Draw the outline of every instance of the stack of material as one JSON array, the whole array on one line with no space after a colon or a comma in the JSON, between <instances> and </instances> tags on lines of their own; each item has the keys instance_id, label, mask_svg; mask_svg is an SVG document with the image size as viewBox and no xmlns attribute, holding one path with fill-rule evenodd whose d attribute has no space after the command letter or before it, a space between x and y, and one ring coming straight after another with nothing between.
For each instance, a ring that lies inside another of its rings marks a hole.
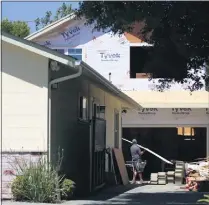
<instances>
[{"instance_id":1,"label":"stack of material","mask_svg":"<svg viewBox=\"0 0 209 205\"><path fill-rule=\"evenodd\" d=\"M168 171L167 174L167 183L170 184L174 184L175 180L173 179L175 179L174 175L175 177L175 172L173 171Z\"/></svg>"},{"instance_id":2,"label":"stack of material","mask_svg":"<svg viewBox=\"0 0 209 205\"><path fill-rule=\"evenodd\" d=\"M161 185L165 185L167 181L166 178L166 172L158 172L158 184Z\"/></svg>"},{"instance_id":3,"label":"stack of material","mask_svg":"<svg viewBox=\"0 0 209 205\"><path fill-rule=\"evenodd\" d=\"M199 165L199 173L201 177L206 177L206 179L209 175L209 162L200 162Z\"/></svg>"},{"instance_id":4,"label":"stack of material","mask_svg":"<svg viewBox=\"0 0 209 205\"><path fill-rule=\"evenodd\" d=\"M175 174L175 184L182 184L183 182L184 175L185 171L185 166L183 161L176 161Z\"/></svg>"},{"instance_id":5,"label":"stack of material","mask_svg":"<svg viewBox=\"0 0 209 205\"><path fill-rule=\"evenodd\" d=\"M156 184L154 185L158 184L158 173L151 173L150 180L150 184Z\"/></svg>"}]
</instances>

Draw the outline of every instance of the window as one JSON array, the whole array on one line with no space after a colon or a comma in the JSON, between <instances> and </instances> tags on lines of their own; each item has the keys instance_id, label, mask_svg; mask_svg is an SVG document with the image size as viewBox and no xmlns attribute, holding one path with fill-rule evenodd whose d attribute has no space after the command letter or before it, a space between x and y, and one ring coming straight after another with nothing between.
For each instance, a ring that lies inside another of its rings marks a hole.
<instances>
[{"instance_id":1,"label":"window","mask_svg":"<svg viewBox=\"0 0 209 205\"><path fill-rule=\"evenodd\" d=\"M83 96L80 96L79 103L79 118L85 120L89 119L88 118L88 107L87 98Z\"/></svg>"},{"instance_id":2,"label":"window","mask_svg":"<svg viewBox=\"0 0 209 205\"><path fill-rule=\"evenodd\" d=\"M105 106L98 104L100 103L93 102L92 107L92 117L105 119Z\"/></svg>"},{"instance_id":3,"label":"window","mask_svg":"<svg viewBox=\"0 0 209 205\"><path fill-rule=\"evenodd\" d=\"M82 49L80 48L77 48L73 49L68 49L68 55L76 59L77 60L82 60Z\"/></svg>"},{"instance_id":4,"label":"window","mask_svg":"<svg viewBox=\"0 0 209 205\"><path fill-rule=\"evenodd\" d=\"M103 119L105 119L105 106L104 105L100 105L99 108L99 117Z\"/></svg>"},{"instance_id":5,"label":"window","mask_svg":"<svg viewBox=\"0 0 209 205\"><path fill-rule=\"evenodd\" d=\"M178 127L177 129L177 133L179 136L183 136L184 138L184 140L195 140L195 132L194 128L190 127Z\"/></svg>"},{"instance_id":6,"label":"window","mask_svg":"<svg viewBox=\"0 0 209 205\"><path fill-rule=\"evenodd\" d=\"M63 49L53 49L62 54L65 54L65 50Z\"/></svg>"},{"instance_id":7,"label":"window","mask_svg":"<svg viewBox=\"0 0 209 205\"><path fill-rule=\"evenodd\" d=\"M190 127L179 127L177 128L178 132L178 135L185 136L194 136L195 135L194 132L194 128Z\"/></svg>"}]
</instances>

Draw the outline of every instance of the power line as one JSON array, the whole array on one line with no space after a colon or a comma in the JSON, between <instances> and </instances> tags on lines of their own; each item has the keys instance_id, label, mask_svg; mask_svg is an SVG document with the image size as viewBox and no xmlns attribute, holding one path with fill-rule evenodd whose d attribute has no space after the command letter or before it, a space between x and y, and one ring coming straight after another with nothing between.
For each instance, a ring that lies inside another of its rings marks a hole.
<instances>
[{"instance_id":1,"label":"power line","mask_svg":"<svg viewBox=\"0 0 209 205\"><path fill-rule=\"evenodd\" d=\"M26 22L27 23L34 22L35 24L35 20L28 21L22 20L17 20L18 21ZM16 20L9 20L12 22L15 22Z\"/></svg>"}]
</instances>

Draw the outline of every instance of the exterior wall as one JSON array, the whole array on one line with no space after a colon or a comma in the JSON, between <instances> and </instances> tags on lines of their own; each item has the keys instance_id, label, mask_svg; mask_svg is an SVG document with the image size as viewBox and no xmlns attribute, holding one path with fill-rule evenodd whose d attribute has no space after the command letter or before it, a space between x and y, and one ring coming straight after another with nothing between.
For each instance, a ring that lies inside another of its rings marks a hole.
<instances>
[{"instance_id":1,"label":"exterior wall","mask_svg":"<svg viewBox=\"0 0 209 205\"><path fill-rule=\"evenodd\" d=\"M209 92L205 91L196 91L192 92L183 90L185 91L168 91L162 92L148 91L150 92L142 91L126 91L125 94L126 94L133 99L138 103L144 108L155 108L153 107L163 108L209 108Z\"/></svg>"},{"instance_id":2,"label":"exterior wall","mask_svg":"<svg viewBox=\"0 0 209 205\"><path fill-rule=\"evenodd\" d=\"M100 105L105 105L105 110L106 128L106 147L114 147L114 112L116 109L119 113L120 122L119 120L120 128L121 128L121 114L122 102L118 99L112 95L99 88L92 84L90 86L90 93L91 97L95 97ZM119 130L119 134L120 148L121 146L121 134L122 129L120 129Z\"/></svg>"},{"instance_id":3,"label":"exterior wall","mask_svg":"<svg viewBox=\"0 0 209 205\"><path fill-rule=\"evenodd\" d=\"M2 79L2 128L2 168L1 172L2 176L2 188L1 192L3 198L11 198L10 183L16 173L12 165L14 165L14 157L19 158L22 156L25 160L37 158L37 156L31 155L37 152L43 153L47 151L47 116L48 94L48 59L32 53L20 48L4 42L2 42L2 73L1 71Z\"/></svg>"},{"instance_id":4,"label":"exterior wall","mask_svg":"<svg viewBox=\"0 0 209 205\"><path fill-rule=\"evenodd\" d=\"M86 96L88 99L89 119L91 119L92 99L93 97L97 103L101 105L105 106L105 111L106 129L106 141L107 147L114 147L114 109L118 110L120 115L120 119L121 119L121 113L122 101L98 86L89 79L82 76L81 77L60 83L58 89L52 90L52 119L54 116L54 121L52 121L52 135L56 134L63 132L60 130L66 129L66 133L62 136L69 133L73 136L74 125L76 121L77 123L78 117L78 107L79 95ZM71 74L65 69L61 69L60 73L53 73L52 78L58 77ZM61 145L66 145L64 140L61 143L61 135L57 139ZM55 147L57 145L58 141L53 141ZM121 139L121 130L119 130L119 135ZM60 115L61 121L56 121L57 118L58 120ZM121 126L121 121L119 123ZM62 139L65 140L65 137Z\"/></svg>"},{"instance_id":5,"label":"exterior wall","mask_svg":"<svg viewBox=\"0 0 209 205\"><path fill-rule=\"evenodd\" d=\"M3 42L2 45L2 101L2 151L40 151L46 151L47 147L47 115L48 93L48 59L11 45Z\"/></svg>"},{"instance_id":6,"label":"exterior wall","mask_svg":"<svg viewBox=\"0 0 209 205\"><path fill-rule=\"evenodd\" d=\"M50 33L34 39L34 41L40 44L45 45L51 48L57 49L76 48L83 48L83 60L106 78L109 79L109 74L111 71L111 80L115 86L123 90L149 90L154 88L157 83L157 80L153 81L149 81L148 79L130 79L129 75L130 65L130 46L133 46L133 44L137 44L137 46L147 46L147 44L142 42L138 39L133 40L133 36L130 37L131 34L119 35L114 35L111 33L106 33L95 31L92 32L93 26L85 26L83 20L72 20L69 22L64 24ZM185 85L175 83L171 87L172 90L181 90Z\"/></svg>"},{"instance_id":7,"label":"exterior wall","mask_svg":"<svg viewBox=\"0 0 209 205\"><path fill-rule=\"evenodd\" d=\"M185 126L202 127L206 127L207 130L206 135L206 152L208 157L209 155L209 109L207 108L198 108L194 109L186 108L164 108L158 109L154 108L145 108L145 109L139 112L133 111L134 110L130 110L125 114L123 114L123 126L124 128L139 127L180 127Z\"/></svg>"},{"instance_id":8,"label":"exterior wall","mask_svg":"<svg viewBox=\"0 0 209 205\"><path fill-rule=\"evenodd\" d=\"M87 181L90 178L87 176L89 163L88 164L89 156L89 151L92 147L91 142L91 126L92 112L92 100L101 105L105 106L105 115L104 117L106 121L106 147L114 147L114 109L117 109L121 114L121 101L108 92L100 85L94 83L94 80L89 78L85 74L75 79L65 81L59 84L57 89L52 89L51 97L52 101L52 107L51 114L52 118L51 141L51 153L56 154L58 149L59 148L64 149L63 172L70 178L76 182L80 180L83 176ZM79 96L85 96L88 100L88 121L81 121L78 116L79 110ZM63 67L57 72L51 72L50 77L52 79L72 74L69 72L68 68ZM86 171L79 178L78 173L82 160L82 167L85 166ZM120 122L119 137L121 142L121 132L122 128ZM56 160L55 156L52 156L52 160Z\"/></svg>"},{"instance_id":9,"label":"exterior wall","mask_svg":"<svg viewBox=\"0 0 209 205\"><path fill-rule=\"evenodd\" d=\"M14 153L9 152L7 153L2 154L1 161L2 159L2 184L1 188L2 198L5 199L10 199L12 198L11 187L11 183L15 178L17 174L18 176L17 168L19 168L19 164L18 166L17 161L20 162L37 162L40 158L41 156L38 154L31 154L30 152ZM44 156L46 156L45 154Z\"/></svg>"},{"instance_id":10,"label":"exterior wall","mask_svg":"<svg viewBox=\"0 0 209 205\"><path fill-rule=\"evenodd\" d=\"M142 127L145 125L155 126L155 125L163 127L166 125L166 126L173 125L171 126L192 125L207 126L208 124L209 118L209 114L208 110L199 108L200 109L179 108L167 108L163 109L151 108L146 109L145 107L144 111L137 112L135 111L128 111L127 113L123 115L123 127Z\"/></svg>"},{"instance_id":11,"label":"exterior wall","mask_svg":"<svg viewBox=\"0 0 209 205\"><path fill-rule=\"evenodd\" d=\"M207 157L209 154L209 110L208 106L209 104L208 91L197 91L191 93L187 91L181 91L159 92L147 92L127 91L126 94L140 104L144 109L139 112L134 111L130 110L125 114L123 116L123 127L172 127L183 126L206 127L207 129Z\"/></svg>"}]
</instances>

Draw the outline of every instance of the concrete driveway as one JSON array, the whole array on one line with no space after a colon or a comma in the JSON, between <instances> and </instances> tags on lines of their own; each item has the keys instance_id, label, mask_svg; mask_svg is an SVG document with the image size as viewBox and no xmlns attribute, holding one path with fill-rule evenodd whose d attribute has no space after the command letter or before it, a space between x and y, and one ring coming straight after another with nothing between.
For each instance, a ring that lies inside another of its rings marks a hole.
<instances>
[{"instance_id":1,"label":"concrete driveway","mask_svg":"<svg viewBox=\"0 0 209 205\"><path fill-rule=\"evenodd\" d=\"M97 194L96 195L84 200L75 200L64 202L63 201L63 205L87 205L91 204L95 205L110 204L123 204L129 205L133 204L146 205L188 205L201 204L196 202L198 199L203 198L204 193L185 192L181 190L179 186L171 185L147 185L143 186L129 185L127 187L122 186L106 189ZM14 202L8 201L4 201L2 205L30 205L33 203ZM43 205L42 203L37 205Z\"/></svg>"}]
</instances>

